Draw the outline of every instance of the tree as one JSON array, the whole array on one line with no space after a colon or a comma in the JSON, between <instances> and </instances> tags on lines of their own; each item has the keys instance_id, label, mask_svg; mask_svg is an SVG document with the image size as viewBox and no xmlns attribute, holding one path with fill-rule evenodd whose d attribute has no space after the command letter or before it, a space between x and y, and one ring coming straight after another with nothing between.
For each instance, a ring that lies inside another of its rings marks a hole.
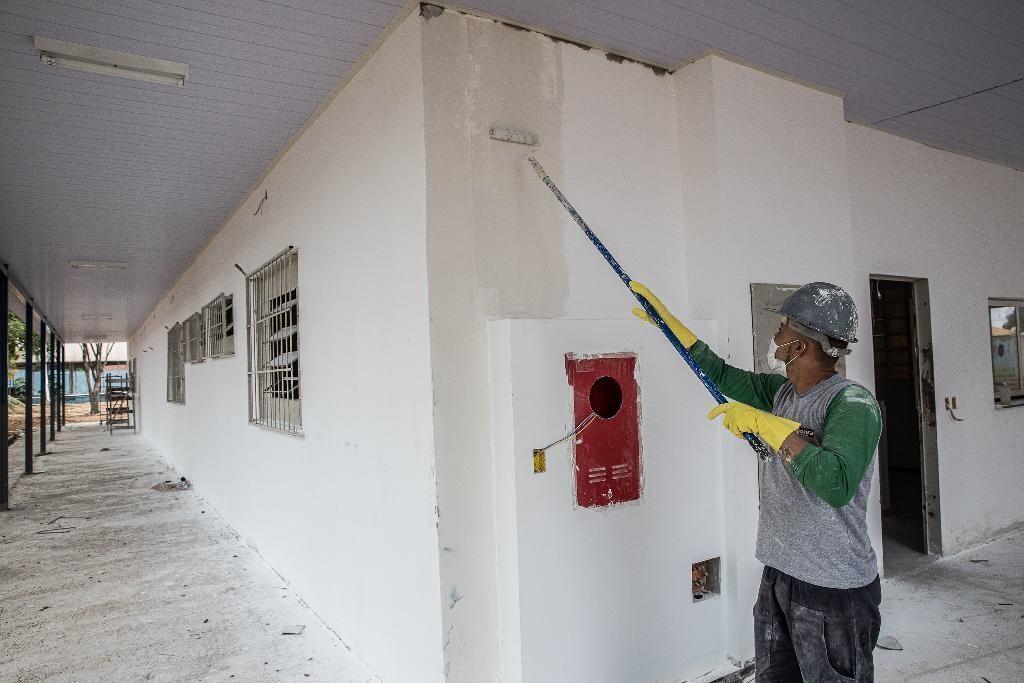
<instances>
[{"instance_id":1,"label":"tree","mask_svg":"<svg viewBox=\"0 0 1024 683\"><path fill-rule=\"evenodd\" d=\"M87 386L90 398L90 414L99 414L99 393L105 366L113 349L114 344L92 343L81 343L82 354Z\"/></svg>"},{"instance_id":2,"label":"tree","mask_svg":"<svg viewBox=\"0 0 1024 683\"><path fill-rule=\"evenodd\" d=\"M1017 327L1017 310L1015 307L1009 314L1006 321L1002 327L1008 330L1015 330Z\"/></svg>"},{"instance_id":3,"label":"tree","mask_svg":"<svg viewBox=\"0 0 1024 683\"><path fill-rule=\"evenodd\" d=\"M16 366L18 359L24 356L26 326L24 321L12 312L8 310L8 367L9 393L11 397L24 398L25 386L24 376L15 380ZM33 358L38 361L40 350L40 337L36 332L33 336Z\"/></svg>"},{"instance_id":4,"label":"tree","mask_svg":"<svg viewBox=\"0 0 1024 683\"><path fill-rule=\"evenodd\" d=\"M24 355L25 345L25 322L9 310L8 315L9 334L8 332L8 367L12 369L18 357ZM40 338L37 332L33 336L33 357L38 359L40 347Z\"/></svg>"}]
</instances>

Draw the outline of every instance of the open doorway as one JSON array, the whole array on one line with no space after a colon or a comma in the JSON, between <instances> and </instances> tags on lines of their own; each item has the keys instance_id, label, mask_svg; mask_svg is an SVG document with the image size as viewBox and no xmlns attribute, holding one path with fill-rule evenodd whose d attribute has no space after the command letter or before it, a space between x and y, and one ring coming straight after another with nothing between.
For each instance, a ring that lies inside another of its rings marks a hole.
<instances>
[{"instance_id":1,"label":"open doorway","mask_svg":"<svg viewBox=\"0 0 1024 683\"><path fill-rule=\"evenodd\" d=\"M870 281L876 396L882 409L883 431L879 446L879 469L881 494L884 568L887 575L895 575L922 565L941 553L935 412L930 319L927 280L873 275Z\"/></svg>"}]
</instances>

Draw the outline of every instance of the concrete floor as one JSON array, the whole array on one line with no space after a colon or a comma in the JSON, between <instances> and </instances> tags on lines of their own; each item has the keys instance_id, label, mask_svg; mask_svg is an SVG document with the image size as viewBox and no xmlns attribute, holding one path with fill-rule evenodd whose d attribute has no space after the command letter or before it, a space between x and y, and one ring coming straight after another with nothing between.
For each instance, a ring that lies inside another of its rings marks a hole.
<instances>
[{"instance_id":1,"label":"concrete floor","mask_svg":"<svg viewBox=\"0 0 1024 683\"><path fill-rule=\"evenodd\" d=\"M902 651L875 650L876 680L881 681L988 681L992 683L1024 680L1024 529L1017 529L991 542L953 556L946 557L882 582L882 634L894 635L904 647Z\"/></svg>"},{"instance_id":2,"label":"concrete floor","mask_svg":"<svg viewBox=\"0 0 1024 683\"><path fill-rule=\"evenodd\" d=\"M229 681L367 681L376 680L281 580L194 491L157 492L151 486L178 477L143 439L125 431L111 436L95 425L70 426L35 464L38 474L18 479L12 489L12 509L0 515L0 681ZM883 581L882 633L895 636L905 648L901 651L875 650L877 681L1024 681L1024 532L1022 528L987 544ZM12 474L23 468L23 444L12 446ZM293 625L305 625L302 635L282 635Z\"/></svg>"},{"instance_id":3,"label":"concrete floor","mask_svg":"<svg viewBox=\"0 0 1024 683\"><path fill-rule=\"evenodd\" d=\"M151 486L181 476L165 465L142 438L126 431L110 435L97 425L67 426L45 456L36 458L35 475L19 477L12 486L11 509L0 515L0 681L56 681L364 681L377 680L360 665L344 645L194 490L161 492ZM23 471L23 443L12 446L12 472ZM281 634L296 624L306 627L300 636Z\"/></svg>"},{"instance_id":4,"label":"concrete floor","mask_svg":"<svg viewBox=\"0 0 1024 683\"><path fill-rule=\"evenodd\" d=\"M906 516L883 517L882 524L884 573L886 577L895 577L922 568L939 558L922 552L923 543L921 526L919 522Z\"/></svg>"},{"instance_id":5,"label":"concrete floor","mask_svg":"<svg viewBox=\"0 0 1024 683\"><path fill-rule=\"evenodd\" d=\"M922 568L937 558L927 555L921 498L921 484L920 471L894 469L888 471L888 480L890 509L883 512L882 519L884 575L891 577Z\"/></svg>"}]
</instances>

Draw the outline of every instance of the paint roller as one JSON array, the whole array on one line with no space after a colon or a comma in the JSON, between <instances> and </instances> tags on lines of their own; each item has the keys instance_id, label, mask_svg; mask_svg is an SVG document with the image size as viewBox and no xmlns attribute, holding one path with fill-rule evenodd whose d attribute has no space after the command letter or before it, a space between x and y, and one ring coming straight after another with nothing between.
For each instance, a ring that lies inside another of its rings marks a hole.
<instances>
[{"instance_id":1,"label":"paint roller","mask_svg":"<svg viewBox=\"0 0 1024 683\"><path fill-rule=\"evenodd\" d=\"M552 180L532 153L525 157L540 178L581 229L597 250L626 286L650 318L658 327L690 368L719 404L726 403L728 399L700 367L685 347L647 300L632 290L629 286L632 280L605 246ZM537 145L539 141L536 135L511 129L492 127L489 132L490 138L503 142L509 142L533 146ZM744 438L763 462L771 460L772 452L758 437L750 433L744 433Z\"/></svg>"}]
</instances>

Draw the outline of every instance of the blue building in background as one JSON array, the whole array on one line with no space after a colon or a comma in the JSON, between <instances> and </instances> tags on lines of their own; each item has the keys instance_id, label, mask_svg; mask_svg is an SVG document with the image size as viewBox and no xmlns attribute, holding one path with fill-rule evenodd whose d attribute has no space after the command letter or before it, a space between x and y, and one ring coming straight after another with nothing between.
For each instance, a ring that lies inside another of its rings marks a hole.
<instances>
[{"instance_id":1,"label":"blue building in background","mask_svg":"<svg viewBox=\"0 0 1024 683\"><path fill-rule=\"evenodd\" d=\"M81 367L66 371L67 403L80 403L89 401L88 387L85 370ZM24 368L17 368L12 374L10 382L10 394L20 399L23 398L25 373ZM105 374L121 376L127 375L127 369L121 365L116 366L108 366L101 381L100 392L101 399L106 390L105 381ZM38 403L42 384L41 374L37 369L33 374L33 403Z\"/></svg>"}]
</instances>

